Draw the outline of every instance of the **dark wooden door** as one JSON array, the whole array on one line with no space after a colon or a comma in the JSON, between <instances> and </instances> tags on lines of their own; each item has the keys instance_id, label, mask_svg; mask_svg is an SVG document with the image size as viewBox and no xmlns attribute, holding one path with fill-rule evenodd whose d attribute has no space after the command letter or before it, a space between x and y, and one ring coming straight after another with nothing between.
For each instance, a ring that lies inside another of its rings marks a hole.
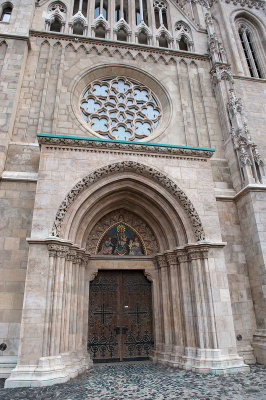
<instances>
[{"instance_id":1,"label":"dark wooden door","mask_svg":"<svg viewBox=\"0 0 266 400\"><path fill-rule=\"evenodd\" d=\"M142 271L129 271L122 270L118 271L100 271L94 281L91 282L90 287L89 315L88 326L88 350L95 362L101 362L139 360L143 360L148 358L153 347L152 326L152 309L151 284L144 275Z\"/></svg>"}]
</instances>

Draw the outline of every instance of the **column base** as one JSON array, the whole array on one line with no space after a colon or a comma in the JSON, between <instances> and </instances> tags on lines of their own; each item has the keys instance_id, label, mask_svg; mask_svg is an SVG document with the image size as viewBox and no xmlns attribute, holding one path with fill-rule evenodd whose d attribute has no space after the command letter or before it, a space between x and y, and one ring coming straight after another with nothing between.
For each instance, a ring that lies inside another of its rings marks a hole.
<instances>
[{"instance_id":1,"label":"column base","mask_svg":"<svg viewBox=\"0 0 266 400\"><path fill-rule=\"evenodd\" d=\"M266 329L260 329L262 330L257 330L253 337L253 341L252 346L253 344L254 352L255 356L258 363L266 365Z\"/></svg>"},{"instance_id":2,"label":"column base","mask_svg":"<svg viewBox=\"0 0 266 400\"><path fill-rule=\"evenodd\" d=\"M17 361L17 356L1 356L0 359L0 378L5 378L9 377L12 370L16 367Z\"/></svg>"},{"instance_id":3,"label":"column base","mask_svg":"<svg viewBox=\"0 0 266 400\"><path fill-rule=\"evenodd\" d=\"M181 348L171 354L168 358L166 353L158 353L156 362L173 367L200 373L210 373L220 375L243 372L249 372L250 368L244 364L243 358L238 356L237 354L223 355L220 349L202 349L185 347L182 355Z\"/></svg>"},{"instance_id":4,"label":"column base","mask_svg":"<svg viewBox=\"0 0 266 400\"><path fill-rule=\"evenodd\" d=\"M240 357L241 356L243 359L245 364L251 365L256 363L256 359L254 355L254 350L250 344L246 345L240 346L242 345L237 345L237 351Z\"/></svg>"},{"instance_id":5,"label":"column base","mask_svg":"<svg viewBox=\"0 0 266 400\"><path fill-rule=\"evenodd\" d=\"M18 365L11 373L10 377L5 382L5 388L28 387L36 387L49 386L55 384L66 382L89 369L92 365L92 362L88 354L84 355L84 351L82 350L73 352L61 354L57 356L41 357L39 361L38 365Z\"/></svg>"}]
</instances>

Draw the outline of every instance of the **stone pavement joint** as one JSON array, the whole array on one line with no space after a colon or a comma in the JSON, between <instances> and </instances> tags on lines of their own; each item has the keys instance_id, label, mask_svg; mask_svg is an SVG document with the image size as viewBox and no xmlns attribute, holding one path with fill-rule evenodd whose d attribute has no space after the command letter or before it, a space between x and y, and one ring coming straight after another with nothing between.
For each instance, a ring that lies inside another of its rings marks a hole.
<instances>
[{"instance_id":1,"label":"stone pavement joint","mask_svg":"<svg viewBox=\"0 0 266 400\"><path fill-rule=\"evenodd\" d=\"M261 400L266 399L266 367L257 365L251 367L251 372L220 376L209 374L204 375L166 367L161 365L148 362L142 363L114 364L96 365L88 372L64 384L40 388L27 388L3 389L4 379L0 380L0 400L80 400L127 400L131 399L144 400L228 400Z\"/></svg>"}]
</instances>

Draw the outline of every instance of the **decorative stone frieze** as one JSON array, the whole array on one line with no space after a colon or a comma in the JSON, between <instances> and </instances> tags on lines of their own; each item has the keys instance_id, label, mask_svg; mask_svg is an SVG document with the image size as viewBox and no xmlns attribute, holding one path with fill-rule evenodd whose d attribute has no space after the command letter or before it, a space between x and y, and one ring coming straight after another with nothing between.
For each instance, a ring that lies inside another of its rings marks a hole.
<instances>
[{"instance_id":1,"label":"decorative stone frieze","mask_svg":"<svg viewBox=\"0 0 266 400\"><path fill-rule=\"evenodd\" d=\"M250 9L255 8L259 10L260 9L265 9L265 2L262 0L225 0L225 3L230 3L234 5L235 6L239 6L246 7ZM210 6L213 6L216 2L217 4L217 0L209 0Z\"/></svg>"},{"instance_id":2,"label":"decorative stone frieze","mask_svg":"<svg viewBox=\"0 0 266 400\"><path fill-rule=\"evenodd\" d=\"M133 172L146 177L158 183L163 187L177 199L185 211L192 225L196 240L205 240L205 235L204 230L198 214L190 200L182 190L178 187L179 186L159 171L145 165L132 161L123 161L125 162L116 163L103 167L93 172L85 177L76 184L67 195L57 211L52 230L52 236L59 237L62 223L66 213L78 196L87 188L104 177L123 172Z\"/></svg>"},{"instance_id":3,"label":"decorative stone frieze","mask_svg":"<svg viewBox=\"0 0 266 400\"><path fill-rule=\"evenodd\" d=\"M40 145L75 148L92 149L120 150L119 151L143 154L150 154L180 156L184 156L203 159L208 159L212 157L214 149L196 148L185 146L166 146L143 144L141 142L137 143L127 143L123 141L95 140L88 138L78 138L46 135L44 134L38 134L38 140Z\"/></svg>"}]
</instances>

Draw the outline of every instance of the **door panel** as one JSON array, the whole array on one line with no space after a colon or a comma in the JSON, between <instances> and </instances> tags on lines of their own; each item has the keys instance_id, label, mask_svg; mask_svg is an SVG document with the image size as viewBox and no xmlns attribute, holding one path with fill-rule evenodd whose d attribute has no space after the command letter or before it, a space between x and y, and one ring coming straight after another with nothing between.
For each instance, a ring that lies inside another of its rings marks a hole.
<instances>
[{"instance_id":1,"label":"door panel","mask_svg":"<svg viewBox=\"0 0 266 400\"><path fill-rule=\"evenodd\" d=\"M89 323L88 344L88 349L95 362L119 361L143 359L147 359L153 346L152 329L152 312L151 289L151 283L147 280L142 271L122 271L100 271L95 279L90 285Z\"/></svg>"}]
</instances>

